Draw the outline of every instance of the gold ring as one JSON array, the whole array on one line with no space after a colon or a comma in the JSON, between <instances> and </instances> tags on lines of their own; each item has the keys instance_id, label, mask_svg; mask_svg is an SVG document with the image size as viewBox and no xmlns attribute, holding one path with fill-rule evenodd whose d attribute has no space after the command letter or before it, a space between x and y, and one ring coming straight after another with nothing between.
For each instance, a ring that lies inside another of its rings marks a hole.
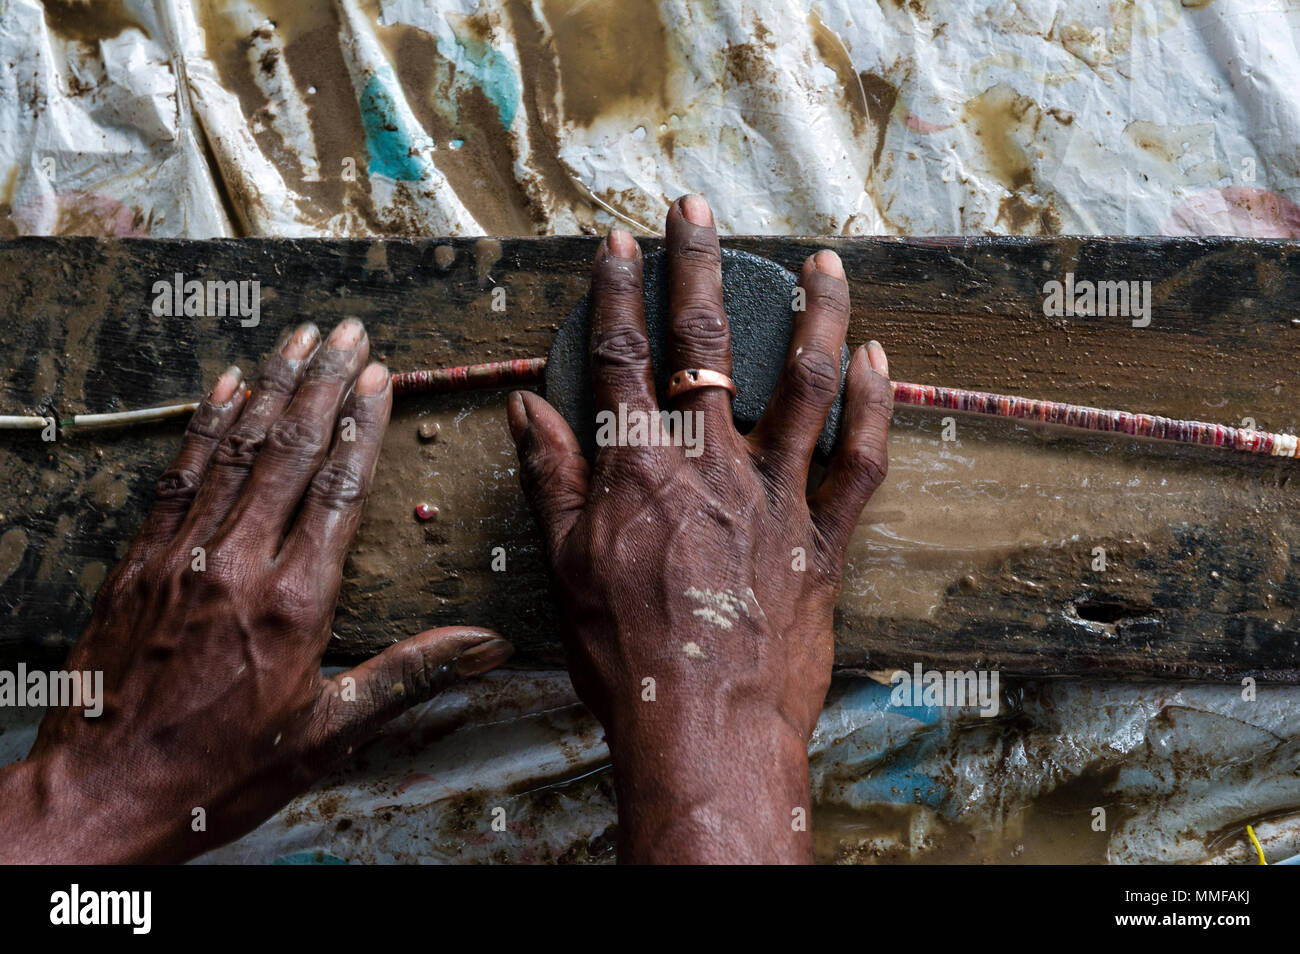
<instances>
[{"instance_id":1,"label":"gold ring","mask_svg":"<svg viewBox=\"0 0 1300 954\"><path fill-rule=\"evenodd\" d=\"M690 368L676 372L670 379L668 389L668 396L670 400L685 392L699 388L714 387L725 388L734 399L737 392L736 386L731 378L719 372L707 369Z\"/></svg>"}]
</instances>

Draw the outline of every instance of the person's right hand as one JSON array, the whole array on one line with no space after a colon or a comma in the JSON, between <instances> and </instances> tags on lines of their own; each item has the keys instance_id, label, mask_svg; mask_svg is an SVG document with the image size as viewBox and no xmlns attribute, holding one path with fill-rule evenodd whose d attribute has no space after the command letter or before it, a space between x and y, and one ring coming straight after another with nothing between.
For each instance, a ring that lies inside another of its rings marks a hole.
<instances>
[{"instance_id":1,"label":"person's right hand","mask_svg":"<svg viewBox=\"0 0 1300 954\"><path fill-rule=\"evenodd\" d=\"M848 287L838 256L825 250L806 260L800 279L808 307L797 316L783 375L756 429L743 437L734 427L728 393L717 387L679 395L671 409L702 416L703 453L689 458L681 447L601 447L591 468L559 412L533 393L515 392L507 414L519 451L523 488L542 530L560 596L567 654L575 689L606 727L620 803L620 860L787 861L811 858L806 747L830 682L833 646L832 620L847 545L863 507L884 478L892 398L885 355L877 343L857 350L849 366L842 432L824 481L811 496L805 495L814 446L840 385L840 356L849 317ZM630 233L616 229L598 249L592 276L592 370L597 410L659 415L643 312L642 257ZM729 330L723 307L719 246L710 210L702 198L691 195L671 206L667 219L671 372L695 367L731 374Z\"/></svg>"}]
</instances>

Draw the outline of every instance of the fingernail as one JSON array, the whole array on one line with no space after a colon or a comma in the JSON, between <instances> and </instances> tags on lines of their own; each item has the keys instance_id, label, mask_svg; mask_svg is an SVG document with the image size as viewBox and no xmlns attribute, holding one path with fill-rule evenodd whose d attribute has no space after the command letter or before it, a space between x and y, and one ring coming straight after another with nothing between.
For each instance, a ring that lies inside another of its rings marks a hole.
<instances>
[{"instance_id":1,"label":"fingernail","mask_svg":"<svg viewBox=\"0 0 1300 954\"><path fill-rule=\"evenodd\" d=\"M527 408L522 391L515 391L509 397L507 407L507 421L514 442L518 444L528 429L530 422Z\"/></svg>"},{"instance_id":2,"label":"fingernail","mask_svg":"<svg viewBox=\"0 0 1300 954\"><path fill-rule=\"evenodd\" d=\"M364 334L364 327L361 322L354 318L346 318L333 329L327 341L327 347L334 350L353 350L361 340Z\"/></svg>"},{"instance_id":3,"label":"fingernail","mask_svg":"<svg viewBox=\"0 0 1300 954\"><path fill-rule=\"evenodd\" d=\"M888 359L885 351L882 345L878 341L872 340L867 343L867 354L869 363L872 369L879 374L888 377L889 371Z\"/></svg>"},{"instance_id":4,"label":"fingernail","mask_svg":"<svg viewBox=\"0 0 1300 954\"><path fill-rule=\"evenodd\" d=\"M242 373L236 365L230 365L218 378L210 394L209 401L215 405L224 405L231 401L242 380Z\"/></svg>"},{"instance_id":5,"label":"fingernail","mask_svg":"<svg viewBox=\"0 0 1300 954\"><path fill-rule=\"evenodd\" d=\"M529 420L526 406L523 397L523 392L514 390L508 398L507 411L507 421L514 442L518 444L529 425Z\"/></svg>"},{"instance_id":6,"label":"fingernail","mask_svg":"<svg viewBox=\"0 0 1300 954\"><path fill-rule=\"evenodd\" d=\"M343 318L329 334L329 339L325 343L325 347L331 348L335 351L350 351L358 345L365 334L365 326L354 318Z\"/></svg>"},{"instance_id":7,"label":"fingernail","mask_svg":"<svg viewBox=\"0 0 1300 954\"><path fill-rule=\"evenodd\" d=\"M636 255L636 244L630 232L621 228L615 228L610 231L608 238L608 248L613 255L622 259L634 259Z\"/></svg>"},{"instance_id":8,"label":"fingernail","mask_svg":"<svg viewBox=\"0 0 1300 954\"><path fill-rule=\"evenodd\" d=\"M357 381L356 389L359 394L369 395L383 393L391 378L384 364L377 362L373 362L365 369Z\"/></svg>"},{"instance_id":9,"label":"fingernail","mask_svg":"<svg viewBox=\"0 0 1300 954\"><path fill-rule=\"evenodd\" d=\"M843 279L845 275L840 258L836 253L830 250L821 250L814 255L814 265L818 270L835 278Z\"/></svg>"},{"instance_id":10,"label":"fingernail","mask_svg":"<svg viewBox=\"0 0 1300 954\"><path fill-rule=\"evenodd\" d=\"M281 353L283 357L289 360L300 360L305 358L310 354L319 338L319 329L310 321L299 326L289 340L284 346Z\"/></svg>"},{"instance_id":11,"label":"fingernail","mask_svg":"<svg viewBox=\"0 0 1300 954\"><path fill-rule=\"evenodd\" d=\"M477 645L459 654L456 660L456 674L463 678L479 675L492 669L509 659L514 651L513 645L505 639L497 637Z\"/></svg>"},{"instance_id":12,"label":"fingernail","mask_svg":"<svg viewBox=\"0 0 1300 954\"><path fill-rule=\"evenodd\" d=\"M706 200L701 196L692 194L682 198L680 204L684 217L693 224L705 227L712 227L714 222L710 207Z\"/></svg>"}]
</instances>

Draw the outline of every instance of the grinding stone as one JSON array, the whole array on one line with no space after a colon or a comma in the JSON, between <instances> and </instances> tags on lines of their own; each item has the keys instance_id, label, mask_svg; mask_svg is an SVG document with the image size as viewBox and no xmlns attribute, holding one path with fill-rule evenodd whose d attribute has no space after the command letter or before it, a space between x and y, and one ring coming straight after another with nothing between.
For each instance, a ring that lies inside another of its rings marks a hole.
<instances>
[{"instance_id":1,"label":"grinding stone","mask_svg":"<svg viewBox=\"0 0 1300 954\"><path fill-rule=\"evenodd\" d=\"M732 405L737 430L746 434L760 418L782 370L792 330L792 303L797 277L771 260L740 251L722 249L723 300L730 324L733 374L738 393ZM546 365L544 390L547 400L557 408L575 432L588 459L594 459L596 424L589 360L590 320L588 294L572 309L557 333ZM644 258L644 303L656 391L661 409L670 407L665 398L668 378L676 369L667 367L666 350L668 315L667 267L664 253L658 250ZM842 348L840 389L817 442L816 457L825 462L834 445L841 418L844 380L849 360L848 347Z\"/></svg>"}]
</instances>

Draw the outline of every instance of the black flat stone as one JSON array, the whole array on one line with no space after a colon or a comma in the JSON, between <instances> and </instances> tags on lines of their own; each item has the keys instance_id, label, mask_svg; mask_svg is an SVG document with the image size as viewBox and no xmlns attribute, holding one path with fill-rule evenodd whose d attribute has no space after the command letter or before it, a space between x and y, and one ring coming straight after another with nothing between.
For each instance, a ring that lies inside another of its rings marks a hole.
<instances>
[{"instance_id":1,"label":"black flat stone","mask_svg":"<svg viewBox=\"0 0 1300 954\"><path fill-rule=\"evenodd\" d=\"M792 300L797 277L774 261L744 252L722 249L723 300L731 329L733 376L738 392L733 404L733 418L740 433L749 432L761 415L782 371L792 330ZM575 305L556 335L545 370L545 396L573 428L588 459L594 459L596 426L589 360L590 316L588 294ZM657 251L644 257L644 296L647 331L650 342L654 377L660 408L669 408L666 396L668 378L676 369L667 367L666 338L668 323L667 267L663 251ZM844 379L850 355L846 346L841 353L841 385L818 441L816 455L823 463L833 448L842 413Z\"/></svg>"}]
</instances>

